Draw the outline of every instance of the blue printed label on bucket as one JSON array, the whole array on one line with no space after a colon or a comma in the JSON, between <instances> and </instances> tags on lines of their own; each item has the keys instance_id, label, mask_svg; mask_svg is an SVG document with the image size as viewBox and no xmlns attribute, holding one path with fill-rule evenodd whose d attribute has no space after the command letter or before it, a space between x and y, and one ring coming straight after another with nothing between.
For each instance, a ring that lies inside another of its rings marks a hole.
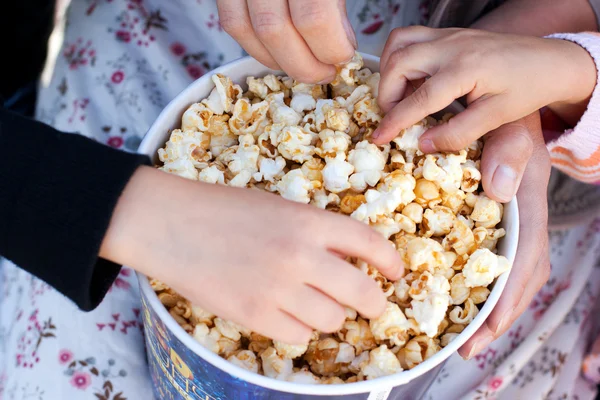
<instances>
[{"instance_id":1,"label":"blue printed label on bucket","mask_svg":"<svg viewBox=\"0 0 600 400\"><path fill-rule=\"evenodd\" d=\"M392 390L382 390L371 393L327 396L317 395L293 394L274 390L255 385L240 379L210 364L186 346L172 333L148 304L148 300L142 290L143 315L149 368L156 398L162 400L174 400L178 399L193 400L328 400L390 400L411 398L418 392L412 384L397 387Z\"/></svg>"}]
</instances>

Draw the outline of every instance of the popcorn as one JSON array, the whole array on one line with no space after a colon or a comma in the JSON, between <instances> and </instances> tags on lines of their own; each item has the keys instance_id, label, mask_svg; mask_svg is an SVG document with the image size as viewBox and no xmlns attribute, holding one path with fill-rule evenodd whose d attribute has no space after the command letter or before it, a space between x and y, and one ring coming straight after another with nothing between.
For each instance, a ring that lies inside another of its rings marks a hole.
<instances>
[{"instance_id":1,"label":"popcorn","mask_svg":"<svg viewBox=\"0 0 600 400\"><path fill-rule=\"evenodd\" d=\"M255 353L249 350L242 350L235 354L227 358L228 361L237 366L251 372L258 373L259 369L259 364L257 359Z\"/></svg>"},{"instance_id":2,"label":"popcorn","mask_svg":"<svg viewBox=\"0 0 600 400\"><path fill-rule=\"evenodd\" d=\"M291 345L276 341L274 341L274 346L276 350L278 355L285 358L294 359L299 357L305 353L308 347L307 345Z\"/></svg>"},{"instance_id":3,"label":"popcorn","mask_svg":"<svg viewBox=\"0 0 600 400\"><path fill-rule=\"evenodd\" d=\"M388 154L382 151L375 145L365 140L358 143L353 150L350 151L347 161L353 165L355 172L350 178L350 183L354 191L363 192L368 186L375 187L381 178L387 159Z\"/></svg>"},{"instance_id":4,"label":"popcorn","mask_svg":"<svg viewBox=\"0 0 600 400\"><path fill-rule=\"evenodd\" d=\"M466 200L467 204L473 208L470 218L475 222L476 226L487 228L494 228L501 220L503 212L503 206L499 203L490 199L483 194L477 195L470 194Z\"/></svg>"},{"instance_id":5,"label":"popcorn","mask_svg":"<svg viewBox=\"0 0 600 400\"><path fill-rule=\"evenodd\" d=\"M294 201L307 204L310 202L310 194L316 187L315 183L311 182L305 177L300 169L296 169L288 172L277 184L276 188L282 197L288 200Z\"/></svg>"},{"instance_id":6,"label":"popcorn","mask_svg":"<svg viewBox=\"0 0 600 400\"><path fill-rule=\"evenodd\" d=\"M269 104L265 101L253 104L251 104L247 99L241 98L235 104L232 117L228 120L230 128L233 133L238 135L253 134L257 133L257 128L265 121L267 112L269 108Z\"/></svg>"},{"instance_id":7,"label":"popcorn","mask_svg":"<svg viewBox=\"0 0 600 400\"><path fill-rule=\"evenodd\" d=\"M444 250L441 244L432 239L424 238L415 238L408 242L407 249L407 253L409 261L409 266L412 271L425 271L434 272L435 269L441 267L449 267L445 258Z\"/></svg>"},{"instance_id":8,"label":"popcorn","mask_svg":"<svg viewBox=\"0 0 600 400\"><path fill-rule=\"evenodd\" d=\"M217 165L213 165L206 168L199 172L198 180L207 183L225 185L225 180L224 173Z\"/></svg>"},{"instance_id":9,"label":"popcorn","mask_svg":"<svg viewBox=\"0 0 600 400\"><path fill-rule=\"evenodd\" d=\"M458 324L467 324L471 322L475 317L479 311L472 299L468 298L464 304L464 307L457 306L449 312L449 317L452 322Z\"/></svg>"},{"instance_id":10,"label":"popcorn","mask_svg":"<svg viewBox=\"0 0 600 400\"><path fill-rule=\"evenodd\" d=\"M391 214L402 202L402 190L399 188L394 188L388 192L381 192L377 190L369 189L365 194L366 203L359 206L351 215L351 217L364 222L376 222L378 217Z\"/></svg>"},{"instance_id":11,"label":"popcorn","mask_svg":"<svg viewBox=\"0 0 600 400\"><path fill-rule=\"evenodd\" d=\"M420 331L424 333L430 337L434 337L437 333L439 324L443 321L449 306L450 300L450 296L446 294L432 293L423 300L415 300L411 301L410 314L408 308L406 313L417 321Z\"/></svg>"},{"instance_id":12,"label":"popcorn","mask_svg":"<svg viewBox=\"0 0 600 400\"><path fill-rule=\"evenodd\" d=\"M275 348L270 347L260 355L262 362L262 368L265 376L280 380L285 380L293 373L293 362L290 358L285 358L277 354Z\"/></svg>"},{"instance_id":13,"label":"popcorn","mask_svg":"<svg viewBox=\"0 0 600 400\"><path fill-rule=\"evenodd\" d=\"M302 163L302 162L310 160L315 152L315 147L311 145L312 140L312 136L302 129L295 126L286 126L281 132L277 139L277 148L280 153L285 159Z\"/></svg>"},{"instance_id":14,"label":"popcorn","mask_svg":"<svg viewBox=\"0 0 600 400\"><path fill-rule=\"evenodd\" d=\"M351 142L351 138L343 132L338 131L334 131L330 129L325 129L318 134L321 141L320 146L316 150L316 154L325 159L330 158L345 158L345 154Z\"/></svg>"},{"instance_id":15,"label":"popcorn","mask_svg":"<svg viewBox=\"0 0 600 400\"><path fill-rule=\"evenodd\" d=\"M409 341L404 348L400 349L397 356L402 367L406 369L411 369L424 361L440 350L439 346L435 340L426 336L417 336Z\"/></svg>"},{"instance_id":16,"label":"popcorn","mask_svg":"<svg viewBox=\"0 0 600 400\"><path fill-rule=\"evenodd\" d=\"M182 119L182 124L181 131L198 131L203 132L207 131L212 117L214 113L205 104L201 103L195 103L188 108L184 113ZM210 141L210 136L205 137Z\"/></svg>"},{"instance_id":17,"label":"popcorn","mask_svg":"<svg viewBox=\"0 0 600 400\"><path fill-rule=\"evenodd\" d=\"M491 284L494 279L511 268L510 262L503 256L499 256L484 248L476 250L470 257L462 271L465 278L465 285L468 287L485 287Z\"/></svg>"},{"instance_id":18,"label":"popcorn","mask_svg":"<svg viewBox=\"0 0 600 400\"><path fill-rule=\"evenodd\" d=\"M281 123L287 126L294 126L298 125L302 118L300 114L293 109L286 105L284 101L284 93L275 93L267 96L266 100L269 105L269 114L272 120L275 124Z\"/></svg>"},{"instance_id":19,"label":"popcorn","mask_svg":"<svg viewBox=\"0 0 600 400\"><path fill-rule=\"evenodd\" d=\"M337 194L350 188L349 175L353 172L354 168L351 164L345 161L340 156L335 158L329 158L326 160L326 164L322 171L323 183L326 190Z\"/></svg>"},{"instance_id":20,"label":"popcorn","mask_svg":"<svg viewBox=\"0 0 600 400\"><path fill-rule=\"evenodd\" d=\"M388 340L393 344L397 346L403 346L407 341L409 337L408 332L409 325L406 317L397 305L388 301L384 313L377 319L372 319L370 322L370 327L374 337L378 342Z\"/></svg>"},{"instance_id":21,"label":"popcorn","mask_svg":"<svg viewBox=\"0 0 600 400\"><path fill-rule=\"evenodd\" d=\"M357 356L361 355L363 352L368 351L376 347L376 341L369 324L369 323L359 317L355 320L345 321L342 327L338 332L338 336L342 341L351 345L354 347Z\"/></svg>"},{"instance_id":22,"label":"popcorn","mask_svg":"<svg viewBox=\"0 0 600 400\"><path fill-rule=\"evenodd\" d=\"M369 361L361 368L361 372L369 379L374 379L400 372L403 370L395 354L388 349L386 345L383 345L373 350L369 354Z\"/></svg>"},{"instance_id":23,"label":"popcorn","mask_svg":"<svg viewBox=\"0 0 600 400\"><path fill-rule=\"evenodd\" d=\"M422 224L425 238L426 237L447 235L451 230L454 224L455 216L453 212L449 208L442 206L434 206L433 208L425 210L423 217Z\"/></svg>"},{"instance_id":24,"label":"popcorn","mask_svg":"<svg viewBox=\"0 0 600 400\"><path fill-rule=\"evenodd\" d=\"M379 74L362 67L361 57L357 54L349 64L338 67L339 74L331 85L300 84L291 78L272 75L246 78L248 89L245 93L227 77L218 74L211 77L215 86L208 97L190 106L183 114L180 129L175 129L158 155L161 170L201 182L247 188L275 193L288 200L311 204L322 209L347 215L370 226L389 240L409 269L404 277L392 282L367 262L348 256L346 261L374 280L388 299L385 312L378 319L363 319L355 310L345 307L345 322L337 332L326 334L314 331L308 345L289 345L260 335L193 305L168 286L154 279L150 283L159 300L178 324L206 348L240 367L275 379L308 384L340 384L373 379L414 367L453 341L477 315L479 305L484 303L490 294L489 284L510 266L508 260L495 254L498 241L507 233L498 226L503 213L503 206L486 197L481 190L480 161L483 143L479 140L457 153L424 155L418 148L419 137L431 127L448 121L451 115L446 115L439 122L429 117L404 130L389 145L378 146L368 141L383 116L377 105Z\"/></svg>"},{"instance_id":25,"label":"popcorn","mask_svg":"<svg viewBox=\"0 0 600 400\"><path fill-rule=\"evenodd\" d=\"M319 378L312 373L307 369L301 369L290 374L286 379L289 383L290 382L305 384L320 384L321 382Z\"/></svg>"}]
</instances>

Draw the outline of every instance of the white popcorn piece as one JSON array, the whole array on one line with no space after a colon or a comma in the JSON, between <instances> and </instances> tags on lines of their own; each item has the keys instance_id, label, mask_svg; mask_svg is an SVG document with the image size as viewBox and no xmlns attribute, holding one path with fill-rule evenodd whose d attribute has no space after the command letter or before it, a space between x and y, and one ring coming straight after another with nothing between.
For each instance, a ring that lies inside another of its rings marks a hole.
<instances>
[{"instance_id":1,"label":"white popcorn piece","mask_svg":"<svg viewBox=\"0 0 600 400\"><path fill-rule=\"evenodd\" d=\"M195 340L196 340L206 348L211 351L218 354L219 353L218 336L216 338L214 334L211 335L211 330L205 323L201 323L196 325L193 332L193 336Z\"/></svg>"},{"instance_id":2,"label":"white popcorn piece","mask_svg":"<svg viewBox=\"0 0 600 400\"><path fill-rule=\"evenodd\" d=\"M330 99L319 99L316 103L314 114L315 121L314 122L315 127L318 132L322 130L327 128L327 122L326 113L334 107L334 100Z\"/></svg>"},{"instance_id":3,"label":"white popcorn piece","mask_svg":"<svg viewBox=\"0 0 600 400\"><path fill-rule=\"evenodd\" d=\"M510 262L503 256L499 256L484 248L476 250L470 257L463 269L462 272L465 277L465 285L470 288L483 286L486 287L492 283L494 279L511 268Z\"/></svg>"},{"instance_id":4,"label":"white popcorn piece","mask_svg":"<svg viewBox=\"0 0 600 400\"><path fill-rule=\"evenodd\" d=\"M462 166L463 175L462 179L461 188L464 192L471 193L477 190L482 177L481 173L478 166L475 162L471 160L467 160Z\"/></svg>"},{"instance_id":5,"label":"white popcorn piece","mask_svg":"<svg viewBox=\"0 0 600 400\"><path fill-rule=\"evenodd\" d=\"M469 194L466 199L469 206L474 207L470 217L478 227L493 228L501 221L503 212L503 205L489 198L483 194L479 195L475 195ZM473 196L476 199L473 201Z\"/></svg>"},{"instance_id":6,"label":"white popcorn piece","mask_svg":"<svg viewBox=\"0 0 600 400\"><path fill-rule=\"evenodd\" d=\"M205 133L197 131L183 131L179 129L175 129L171 133L170 137L164 148L158 150L159 160L165 164L180 161L189 160L195 168L201 168L207 166L207 163L213 155L205 150L209 147L209 142L206 141Z\"/></svg>"},{"instance_id":7,"label":"white popcorn piece","mask_svg":"<svg viewBox=\"0 0 600 400\"><path fill-rule=\"evenodd\" d=\"M337 333L339 338L346 343L351 344L355 349L357 357L358 356L376 347L376 341L371 331L369 323L361 318L359 317L355 320L349 320L345 321L342 327Z\"/></svg>"},{"instance_id":8,"label":"white popcorn piece","mask_svg":"<svg viewBox=\"0 0 600 400\"><path fill-rule=\"evenodd\" d=\"M367 95L362 99L355 104L354 107L353 117L357 124L362 127L369 127L376 128L382 119L382 113L375 99L371 95Z\"/></svg>"},{"instance_id":9,"label":"white popcorn piece","mask_svg":"<svg viewBox=\"0 0 600 400\"><path fill-rule=\"evenodd\" d=\"M265 99L269 93L269 89L262 78L255 78L251 76L246 78L246 82L248 86L248 90L256 96L257 96L261 99Z\"/></svg>"},{"instance_id":10,"label":"white popcorn piece","mask_svg":"<svg viewBox=\"0 0 600 400\"><path fill-rule=\"evenodd\" d=\"M220 115L231 112L234 101L240 98L243 92L240 86L232 83L231 79L220 74L214 74L211 78L215 86L206 100L202 102L215 114Z\"/></svg>"},{"instance_id":11,"label":"white popcorn piece","mask_svg":"<svg viewBox=\"0 0 600 400\"><path fill-rule=\"evenodd\" d=\"M238 324L228 320L224 320L217 317L214 321L215 327L219 333L223 336L233 340L237 341L241 340L242 334L243 332L246 337L250 335L250 331L243 327Z\"/></svg>"},{"instance_id":12,"label":"white popcorn piece","mask_svg":"<svg viewBox=\"0 0 600 400\"><path fill-rule=\"evenodd\" d=\"M401 193L401 200L400 205L402 206L411 203L416 197L415 191L416 187L416 181L411 175L407 174L402 171L396 170L391 173L386 175L378 187L378 190L388 192L394 189L399 189Z\"/></svg>"},{"instance_id":13,"label":"white popcorn piece","mask_svg":"<svg viewBox=\"0 0 600 400\"><path fill-rule=\"evenodd\" d=\"M238 143L238 136L232 133L227 122L229 119L229 115L223 115L221 116L215 116L211 119L208 132L210 135L210 151L214 157L218 156L225 150Z\"/></svg>"},{"instance_id":14,"label":"white popcorn piece","mask_svg":"<svg viewBox=\"0 0 600 400\"><path fill-rule=\"evenodd\" d=\"M394 283L394 294L398 303L406 304L410 301L409 293L411 286L404 277Z\"/></svg>"},{"instance_id":15,"label":"white popcorn piece","mask_svg":"<svg viewBox=\"0 0 600 400\"><path fill-rule=\"evenodd\" d=\"M259 364L257 359L255 353L249 350L241 350L240 352L227 358L229 362L239 367L254 373L258 373L259 369Z\"/></svg>"},{"instance_id":16,"label":"white popcorn piece","mask_svg":"<svg viewBox=\"0 0 600 400\"><path fill-rule=\"evenodd\" d=\"M361 368L361 372L369 379L373 379L394 374L402 371L403 370L398 359L394 353L388 349L386 345L383 345L373 350L369 354L369 361Z\"/></svg>"},{"instance_id":17,"label":"white popcorn piece","mask_svg":"<svg viewBox=\"0 0 600 400\"><path fill-rule=\"evenodd\" d=\"M199 131L203 132L207 131L210 124L210 120L214 114L212 110L207 107L205 103L195 103L190 106L184 113L182 119L182 125L181 130L186 131Z\"/></svg>"},{"instance_id":18,"label":"white popcorn piece","mask_svg":"<svg viewBox=\"0 0 600 400\"><path fill-rule=\"evenodd\" d=\"M420 331L430 337L436 336L438 332L438 327L444 319L450 304L450 296L447 294L432 293L423 300L415 300L411 301L411 315L418 324Z\"/></svg>"},{"instance_id":19,"label":"white popcorn piece","mask_svg":"<svg viewBox=\"0 0 600 400\"><path fill-rule=\"evenodd\" d=\"M462 150L458 155L453 154L441 155L437 155L437 160L435 155L427 155L423 167L423 177L428 180L434 182L447 193L454 193L461 187L463 174L461 164L466 161L466 151Z\"/></svg>"},{"instance_id":20,"label":"white popcorn piece","mask_svg":"<svg viewBox=\"0 0 600 400\"><path fill-rule=\"evenodd\" d=\"M421 154L419 148L419 140L422 135L428 130L429 126L426 120L422 120L422 121L412 126L401 131L399 135L392 140L396 145L398 149L404 151L411 159L416 154Z\"/></svg>"},{"instance_id":21,"label":"white popcorn piece","mask_svg":"<svg viewBox=\"0 0 600 400\"><path fill-rule=\"evenodd\" d=\"M343 158L339 157L340 158L327 158L325 166L322 171L323 183L324 187L329 191L337 194L350 188L349 178L350 174L354 171L354 167L350 163L346 162Z\"/></svg>"},{"instance_id":22,"label":"white popcorn piece","mask_svg":"<svg viewBox=\"0 0 600 400\"><path fill-rule=\"evenodd\" d=\"M409 341L404 348L400 349L397 356L403 368L411 369L429 358L441 349L435 340L425 335L421 335L414 338Z\"/></svg>"},{"instance_id":23,"label":"white popcorn piece","mask_svg":"<svg viewBox=\"0 0 600 400\"><path fill-rule=\"evenodd\" d=\"M229 120L229 124L231 132L237 135L253 134L257 133L257 129L265 121L269 107L269 104L265 101L252 104L245 98L240 98L235 104L233 110L233 114Z\"/></svg>"},{"instance_id":24,"label":"white popcorn piece","mask_svg":"<svg viewBox=\"0 0 600 400\"><path fill-rule=\"evenodd\" d=\"M408 294L415 300L425 300L430 294L440 294L445 295L449 293L451 287L446 277L437 274L433 275L426 271L411 283Z\"/></svg>"},{"instance_id":25,"label":"white popcorn piece","mask_svg":"<svg viewBox=\"0 0 600 400\"><path fill-rule=\"evenodd\" d=\"M304 384L321 384L321 380L311 372L307 369L301 369L290 374L286 379L289 382Z\"/></svg>"},{"instance_id":26,"label":"white popcorn piece","mask_svg":"<svg viewBox=\"0 0 600 400\"><path fill-rule=\"evenodd\" d=\"M356 52L353 57L350 61L341 66L336 77L336 80L341 80L347 85L354 85L356 77L357 72L363 67L363 62L362 58L359 53Z\"/></svg>"},{"instance_id":27,"label":"white popcorn piece","mask_svg":"<svg viewBox=\"0 0 600 400\"><path fill-rule=\"evenodd\" d=\"M379 318L370 320L370 325L371 331L375 339L379 341L383 341L388 340L396 346L402 346L408 341L408 330L410 326L406 317L397 304L388 301L384 313Z\"/></svg>"},{"instance_id":28,"label":"white popcorn piece","mask_svg":"<svg viewBox=\"0 0 600 400\"><path fill-rule=\"evenodd\" d=\"M442 245L433 239L425 238L414 238L407 243L407 254L411 271L428 271L432 273L434 272L436 268L446 268L450 266L447 263Z\"/></svg>"},{"instance_id":29,"label":"white popcorn piece","mask_svg":"<svg viewBox=\"0 0 600 400\"><path fill-rule=\"evenodd\" d=\"M452 229L446 236L443 241L443 245L450 247L460 256L465 254L469 254L474 251L476 247L474 235L468 225L468 221L462 216L455 219Z\"/></svg>"},{"instance_id":30,"label":"white popcorn piece","mask_svg":"<svg viewBox=\"0 0 600 400\"><path fill-rule=\"evenodd\" d=\"M287 126L297 126L302 119L302 117L300 114L290 107L285 104L284 99L284 93L274 93L267 96L266 100L269 104L269 113L274 124L278 124L281 123Z\"/></svg>"},{"instance_id":31,"label":"white popcorn piece","mask_svg":"<svg viewBox=\"0 0 600 400\"><path fill-rule=\"evenodd\" d=\"M309 180L314 181L318 181L323 182L322 171L324 167L325 163L320 158L314 157L309 160L304 162L301 167L303 173Z\"/></svg>"},{"instance_id":32,"label":"white popcorn piece","mask_svg":"<svg viewBox=\"0 0 600 400\"><path fill-rule=\"evenodd\" d=\"M279 380L285 380L293 373L293 362L291 359L283 357L277 354L275 348L270 347L261 354L262 365L263 371L265 376Z\"/></svg>"},{"instance_id":33,"label":"white popcorn piece","mask_svg":"<svg viewBox=\"0 0 600 400\"><path fill-rule=\"evenodd\" d=\"M199 324L212 325L213 321L216 316L213 314L197 306L193 305L191 307L192 316L191 314L191 321L195 324Z\"/></svg>"},{"instance_id":34,"label":"white popcorn piece","mask_svg":"<svg viewBox=\"0 0 600 400\"><path fill-rule=\"evenodd\" d=\"M360 85L360 86L353 88L351 94L344 99L343 97L337 97L336 100L340 105L347 109L349 113L354 114L355 105L360 101L371 94L371 88L366 85Z\"/></svg>"},{"instance_id":35,"label":"white popcorn piece","mask_svg":"<svg viewBox=\"0 0 600 400\"><path fill-rule=\"evenodd\" d=\"M304 93L298 93L294 94L290 103L290 106L296 113L301 114L306 111L311 111L315 109L316 105L316 101L310 94Z\"/></svg>"},{"instance_id":36,"label":"white popcorn piece","mask_svg":"<svg viewBox=\"0 0 600 400\"><path fill-rule=\"evenodd\" d=\"M335 363L348 364L352 363L355 358L355 350L353 346L347 343L339 343L339 349L335 359Z\"/></svg>"},{"instance_id":37,"label":"white popcorn piece","mask_svg":"<svg viewBox=\"0 0 600 400\"><path fill-rule=\"evenodd\" d=\"M326 190L322 189L318 189L314 191L313 196L311 203L312 204L321 209L326 209L327 206L331 204L336 205L340 205L340 199L338 195L334 193L327 194Z\"/></svg>"},{"instance_id":38,"label":"white popcorn piece","mask_svg":"<svg viewBox=\"0 0 600 400\"><path fill-rule=\"evenodd\" d=\"M348 162L354 166L355 173L350 178L350 182L354 190L361 192L366 190L367 186L375 187L382 176L383 171L385 167L389 152L380 150L377 145L370 143L366 139L356 144L355 148L351 150L348 156Z\"/></svg>"},{"instance_id":39,"label":"white popcorn piece","mask_svg":"<svg viewBox=\"0 0 600 400\"><path fill-rule=\"evenodd\" d=\"M311 145L312 139L312 135L300 128L295 126L286 126L278 136L276 142L278 151L284 158L301 163L310 160L315 152L315 147Z\"/></svg>"},{"instance_id":40,"label":"white popcorn piece","mask_svg":"<svg viewBox=\"0 0 600 400\"><path fill-rule=\"evenodd\" d=\"M402 210L402 214L410 219L416 224L418 224L422 222L424 210L422 206L416 203L410 203L405 206Z\"/></svg>"},{"instance_id":41,"label":"white popcorn piece","mask_svg":"<svg viewBox=\"0 0 600 400\"><path fill-rule=\"evenodd\" d=\"M299 357L305 353L309 345L291 345L283 343L284 342L274 341L274 346L279 356L290 359L294 359Z\"/></svg>"},{"instance_id":42,"label":"white popcorn piece","mask_svg":"<svg viewBox=\"0 0 600 400\"><path fill-rule=\"evenodd\" d=\"M286 166L286 162L284 158L279 156L274 159L264 157L259 159L259 172L254 174L253 177L257 182L264 181L274 183L279 180L285 175L284 170Z\"/></svg>"},{"instance_id":43,"label":"white popcorn piece","mask_svg":"<svg viewBox=\"0 0 600 400\"><path fill-rule=\"evenodd\" d=\"M199 172L198 180L206 183L215 184L219 184L224 185L225 181L224 172L217 167L215 164L204 169Z\"/></svg>"},{"instance_id":44,"label":"white popcorn piece","mask_svg":"<svg viewBox=\"0 0 600 400\"><path fill-rule=\"evenodd\" d=\"M346 155L346 152L350 146L351 140L350 136L340 131L335 131L330 129L326 129L321 131L318 135L321 143L316 149L316 153L323 158L340 158L345 159Z\"/></svg>"},{"instance_id":45,"label":"white popcorn piece","mask_svg":"<svg viewBox=\"0 0 600 400\"><path fill-rule=\"evenodd\" d=\"M336 131L340 131L345 132L349 130L351 118L349 113L346 109L337 107L328 109L325 113L326 124L328 128Z\"/></svg>"},{"instance_id":46,"label":"white popcorn piece","mask_svg":"<svg viewBox=\"0 0 600 400\"><path fill-rule=\"evenodd\" d=\"M471 290L470 288L466 286L464 274L458 273L451 278L450 285L450 294L452 301L452 305L458 305L462 304L469 298Z\"/></svg>"},{"instance_id":47,"label":"white popcorn piece","mask_svg":"<svg viewBox=\"0 0 600 400\"><path fill-rule=\"evenodd\" d=\"M187 179L196 180L198 179L198 170L194 166L193 162L188 159L181 159L171 162L165 162L163 166L158 169Z\"/></svg>"},{"instance_id":48,"label":"white popcorn piece","mask_svg":"<svg viewBox=\"0 0 600 400\"><path fill-rule=\"evenodd\" d=\"M290 171L286 174L283 177L276 185L277 190L284 199L307 204L310 202L310 194L316 187L315 183L310 181L305 177L300 169Z\"/></svg>"},{"instance_id":49,"label":"white popcorn piece","mask_svg":"<svg viewBox=\"0 0 600 400\"><path fill-rule=\"evenodd\" d=\"M375 222L379 217L388 215L395 211L396 208L402 204L402 190L399 188L394 188L388 192L382 192L372 189L367 190L365 194L366 203L359 206L351 215L352 218L365 222Z\"/></svg>"},{"instance_id":50,"label":"white popcorn piece","mask_svg":"<svg viewBox=\"0 0 600 400\"><path fill-rule=\"evenodd\" d=\"M456 218L453 212L448 207L440 206L435 206L432 208L424 211L422 225L424 230L424 234L426 237L435 236L442 236L448 234L453 227Z\"/></svg>"},{"instance_id":51,"label":"white popcorn piece","mask_svg":"<svg viewBox=\"0 0 600 400\"><path fill-rule=\"evenodd\" d=\"M465 302L463 307L457 306L449 312L449 317L452 322L456 324L468 324L475 318L479 311L473 300L469 298Z\"/></svg>"}]
</instances>

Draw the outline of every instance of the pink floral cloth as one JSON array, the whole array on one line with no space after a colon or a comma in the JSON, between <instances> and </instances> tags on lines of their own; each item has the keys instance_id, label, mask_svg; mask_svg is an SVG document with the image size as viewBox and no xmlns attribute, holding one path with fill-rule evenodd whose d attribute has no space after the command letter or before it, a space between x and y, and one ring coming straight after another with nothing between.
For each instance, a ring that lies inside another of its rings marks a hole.
<instances>
[{"instance_id":1,"label":"pink floral cloth","mask_svg":"<svg viewBox=\"0 0 600 400\"><path fill-rule=\"evenodd\" d=\"M219 26L215 0L77 0L57 14L58 23L51 39L48 62L41 80L37 118L62 130L81 134L116 148L135 151L143 136L163 107L192 81L213 68L244 55L243 51ZM36 399L131 400L153 398L146 362L137 281L132 271L126 268L122 270L103 303L94 312L84 313L45 283L5 261L0 263L0 400ZM568 398L593 398L592 386L579 385L579 366L591 331L595 329L589 316L600 292L600 277L596 262L600 257L600 221L591 221L571 229L550 232L553 271L551 279L525 313L506 335L468 363L457 356L450 359L425 396L429 399L505 399ZM427 1L399 0L357 0L347 2L350 18L356 30L361 51L380 55L390 30L397 26L425 23L427 19Z\"/></svg>"}]
</instances>

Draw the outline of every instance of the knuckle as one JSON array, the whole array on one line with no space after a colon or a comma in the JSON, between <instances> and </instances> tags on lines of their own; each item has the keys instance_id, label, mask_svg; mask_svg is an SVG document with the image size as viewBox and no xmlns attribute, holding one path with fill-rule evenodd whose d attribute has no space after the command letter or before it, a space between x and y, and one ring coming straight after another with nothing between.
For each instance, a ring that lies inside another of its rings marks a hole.
<instances>
[{"instance_id":1,"label":"knuckle","mask_svg":"<svg viewBox=\"0 0 600 400\"><path fill-rule=\"evenodd\" d=\"M256 35L262 40L267 41L274 41L282 36L282 31L285 27L285 20L281 16L276 13L268 11L263 11L256 13L253 24Z\"/></svg>"},{"instance_id":2,"label":"knuckle","mask_svg":"<svg viewBox=\"0 0 600 400\"><path fill-rule=\"evenodd\" d=\"M410 96L412 102L416 107L424 109L425 113L428 110L431 98L430 90L428 86L424 84L418 89Z\"/></svg>"},{"instance_id":3,"label":"knuckle","mask_svg":"<svg viewBox=\"0 0 600 400\"><path fill-rule=\"evenodd\" d=\"M222 29L234 38L246 36L252 32L252 28L248 22L237 17L233 13L226 10L222 10L219 14L219 19Z\"/></svg>"},{"instance_id":4,"label":"knuckle","mask_svg":"<svg viewBox=\"0 0 600 400\"><path fill-rule=\"evenodd\" d=\"M301 8L298 13L292 14L292 19L295 27L302 32L311 32L323 30L331 24L331 17L325 8L321 7L323 1L310 1L304 0Z\"/></svg>"},{"instance_id":5,"label":"knuckle","mask_svg":"<svg viewBox=\"0 0 600 400\"><path fill-rule=\"evenodd\" d=\"M437 142L437 147L443 150L453 151L457 151L463 149L469 145L468 141L460 134L461 128L454 120L452 117L446 124L443 134L436 135L433 140Z\"/></svg>"},{"instance_id":6,"label":"knuckle","mask_svg":"<svg viewBox=\"0 0 600 400\"><path fill-rule=\"evenodd\" d=\"M410 47L406 47L402 48L399 48L395 50L391 53L388 61L388 65L392 67L396 67L400 65L405 59L409 57L410 53L411 52Z\"/></svg>"}]
</instances>

